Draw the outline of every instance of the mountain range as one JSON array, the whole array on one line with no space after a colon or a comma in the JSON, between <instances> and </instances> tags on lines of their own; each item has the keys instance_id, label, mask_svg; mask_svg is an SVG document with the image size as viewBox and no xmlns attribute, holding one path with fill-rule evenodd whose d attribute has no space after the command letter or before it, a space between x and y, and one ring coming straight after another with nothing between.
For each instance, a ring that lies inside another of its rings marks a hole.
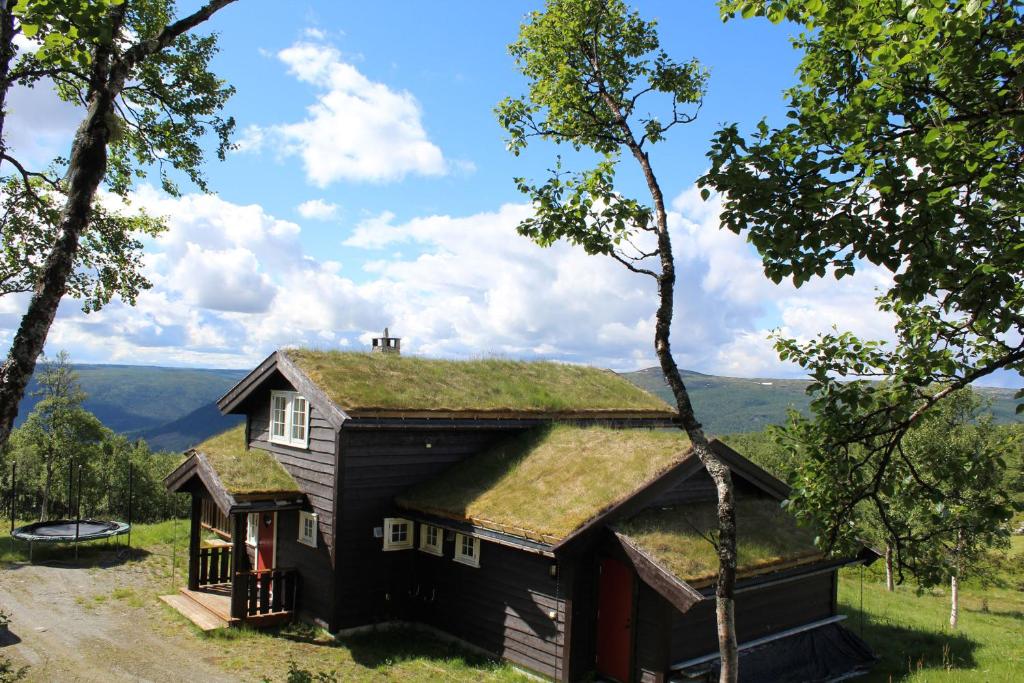
<instances>
[{"instance_id":1,"label":"mountain range","mask_svg":"<svg viewBox=\"0 0 1024 683\"><path fill-rule=\"evenodd\" d=\"M134 438L144 438L154 450L181 451L237 423L240 417L221 415L215 404L216 400L245 375L248 370L175 368L143 366L82 364L74 366L86 397L84 406L110 428ZM805 412L810 401L806 393L807 381L787 379L749 379L709 375L683 370L683 378L687 385L698 417L711 435L758 431L768 425L782 422L789 407ZM1018 421L1012 389L979 388L980 392L991 400L993 416L998 423ZM623 374L630 381L672 403L672 397L659 368L653 367ZM39 399L31 394L38 388L33 382L19 409L18 425L23 421Z\"/></svg>"}]
</instances>

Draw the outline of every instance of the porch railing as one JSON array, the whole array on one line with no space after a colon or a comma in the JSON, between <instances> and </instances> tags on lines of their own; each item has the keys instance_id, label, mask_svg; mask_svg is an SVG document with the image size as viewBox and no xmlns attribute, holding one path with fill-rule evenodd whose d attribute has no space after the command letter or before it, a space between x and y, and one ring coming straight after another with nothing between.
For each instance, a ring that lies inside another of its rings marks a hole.
<instances>
[{"instance_id":1,"label":"porch railing","mask_svg":"<svg viewBox=\"0 0 1024 683\"><path fill-rule=\"evenodd\" d=\"M240 579L245 591L245 616L256 616L294 612L297 602L299 575L295 569L276 569L247 571L235 576Z\"/></svg>"},{"instance_id":2,"label":"porch railing","mask_svg":"<svg viewBox=\"0 0 1024 683\"><path fill-rule=\"evenodd\" d=\"M199 549L199 586L228 583L231 581L231 546L214 546L212 547L204 547Z\"/></svg>"}]
</instances>

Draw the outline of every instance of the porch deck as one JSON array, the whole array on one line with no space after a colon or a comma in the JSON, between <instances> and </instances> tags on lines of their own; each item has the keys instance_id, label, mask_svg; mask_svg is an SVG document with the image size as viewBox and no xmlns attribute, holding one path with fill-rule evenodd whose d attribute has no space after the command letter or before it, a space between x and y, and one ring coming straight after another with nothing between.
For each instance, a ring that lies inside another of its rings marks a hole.
<instances>
[{"instance_id":1,"label":"porch deck","mask_svg":"<svg viewBox=\"0 0 1024 683\"><path fill-rule=\"evenodd\" d=\"M159 596L162 600L191 621L202 630L207 631L238 625L243 622L254 627L265 627L287 622L293 620L294 612L290 602L287 608L279 606L276 611L270 611L269 606L273 596L264 596L260 601L261 593L267 593L254 586L251 591L253 609L241 619L231 617L231 593L232 587L229 582L202 586L196 589L181 588L179 594ZM269 576L281 573L273 571L253 572ZM260 613L259 604L267 605L265 613ZM267 580L268 589L271 581ZM248 589L250 582L245 582Z\"/></svg>"}]
</instances>

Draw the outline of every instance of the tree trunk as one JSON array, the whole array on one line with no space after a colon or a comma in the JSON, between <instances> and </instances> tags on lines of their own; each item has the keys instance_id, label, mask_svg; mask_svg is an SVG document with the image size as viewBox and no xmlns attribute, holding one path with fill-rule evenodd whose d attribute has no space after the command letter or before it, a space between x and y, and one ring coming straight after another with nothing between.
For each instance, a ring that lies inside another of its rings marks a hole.
<instances>
[{"instance_id":1,"label":"tree trunk","mask_svg":"<svg viewBox=\"0 0 1024 683\"><path fill-rule=\"evenodd\" d=\"M952 629L958 629L959 598L959 583L957 574L953 574L951 578L951 609L949 622Z\"/></svg>"},{"instance_id":2,"label":"tree trunk","mask_svg":"<svg viewBox=\"0 0 1024 683\"><path fill-rule=\"evenodd\" d=\"M697 421L689 395L671 351L670 337L674 302L675 266L663 194L646 154L635 141L621 113L613 109L630 142L629 146L644 174L654 203L661 273L658 279L659 304L656 312L655 349L662 371L675 399L682 427L689 437L694 451L712 479L716 487L718 528L717 542L718 570L716 586L716 621L721 662L720 683L736 683L738 675L738 648L735 624L736 536L736 521L733 483L730 470L710 448L701 424Z\"/></svg>"},{"instance_id":3,"label":"tree trunk","mask_svg":"<svg viewBox=\"0 0 1024 683\"><path fill-rule=\"evenodd\" d=\"M50 493L52 484L53 466L52 457L47 458L45 470L45 482L42 497L40 512L40 522L47 521L49 514L49 507Z\"/></svg>"},{"instance_id":4,"label":"tree trunk","mask_svg":"<svg viewBox=\"0 0 1024 683\"><path fill-rule=\"evenodd\" d=\"M8 2L0 12L0 154L6 153L6 143L4 137L6 114L6 97L11 85L9 78L10 68L15 52L13 40L16 31L14 26L15 20L10 6L14 3Z\"/></svg>"},{"instance_id":5,"label":"tree trunk","mask_svg":"<svg viewBox=\"0 0 1024 683\"><path fill-rule=\"evenodd\" d=\"M97 189L105 174L107 166L107 146L111 133L111 122L115 120L114 101L117 93L107 82L109 53L98 49L94 59L91 82L93 86L86 116L75 135L66 178L67 195L60 219L59 235L47 258L42 275L17 332L6 360L0 369L0 449L7 443L25 389L34 371L38 357L42 353L49 330L66 289L68 277L72 270L80 238L88 223L88 215Z\"/></svg>"},{"instance_id":6,"label":"tree trunk","mask_svg":"<svg viewBox=\"0 0 1024 683\"><path fill-rule=\"evenodd\" d=\"M893 554L891 545L886 544L885 548L885 552L886 588L888 592L893 592L895 586L894 582L893 561Z\"/></svg>"}]
</instances>

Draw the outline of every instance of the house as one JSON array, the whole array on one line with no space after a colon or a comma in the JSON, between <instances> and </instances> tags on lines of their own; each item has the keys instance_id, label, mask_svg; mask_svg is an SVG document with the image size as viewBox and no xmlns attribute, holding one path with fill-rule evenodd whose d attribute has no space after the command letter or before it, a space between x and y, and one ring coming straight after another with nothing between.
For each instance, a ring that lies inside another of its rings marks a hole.
<instances>
[{"instance_id":1,"label":"house","mask_svg":"<svg viewBox=\"0 0 1024 683\"><path fill-rule=\"evenodd\" d=\"M592 672L617 681L659 681L704 675L718 664L713 585L716 559L706 535L715 525L713 485L668 405L611 372L572 365L499 360L443 361L380 353L276 351L218 401L222 413L245 415L245 423L197 446L165 480L169 490L192 494L188 588L166 599L199 623L212 627L232 623L266 624L299 617L335 632L389 622L411 622L444 632L553 680L577 680ZM732 470L736 485L740 534L736 618L746 677L778 667L801 680L828 680L872 659L865 645L836 622L837 568L875 558L870 552L844 559L825 558L780 506L787 487L718 441L711 444Z\"/></svg>"}]
</instances>

